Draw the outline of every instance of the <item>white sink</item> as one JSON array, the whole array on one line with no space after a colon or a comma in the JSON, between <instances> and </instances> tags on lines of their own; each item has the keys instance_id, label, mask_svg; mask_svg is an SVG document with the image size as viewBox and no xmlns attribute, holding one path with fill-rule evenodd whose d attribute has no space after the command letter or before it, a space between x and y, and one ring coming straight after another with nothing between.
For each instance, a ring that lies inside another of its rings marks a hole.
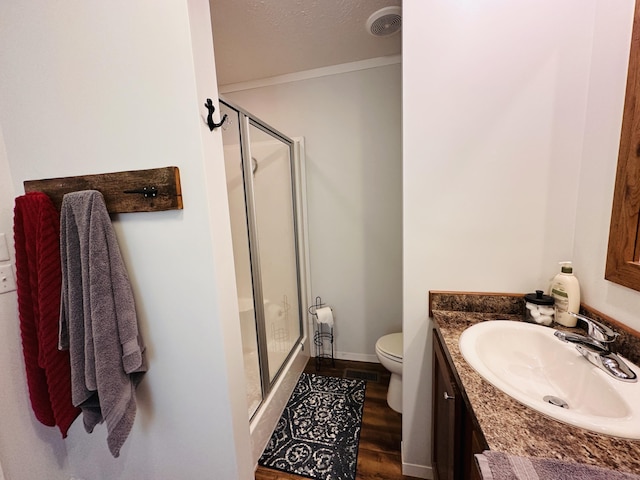
<instances>
[{"instance_id":1,"label":"white sink","mask_svg":"<svg viewBox=\"0 0 640 480\"><path fill-rule=\"evenodd\" d=\"M503 320L480 322L463 331L459 341L460 351L467 362L486 380L494 386L523 404L557 420L603 434L630 439L640 439L640 383L629 383L614 379L592 364L577 351L574 345L562 342L554 336L554 329L529 323ZM640 375L640 368L625 360L631 369ZM559 403L566 402L566 409L549 402Z\"/></svg>"}]
</instances>

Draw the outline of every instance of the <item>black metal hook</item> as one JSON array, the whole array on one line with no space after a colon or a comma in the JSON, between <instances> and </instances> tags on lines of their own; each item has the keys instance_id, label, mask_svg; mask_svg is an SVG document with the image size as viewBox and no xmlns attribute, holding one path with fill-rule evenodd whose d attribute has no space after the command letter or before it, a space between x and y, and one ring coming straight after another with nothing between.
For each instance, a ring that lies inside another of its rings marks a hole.
<instances>
[{"instance_id":1,"label":"black metal hook","mask_svg":"<svg viewBox=\"0 0 640 480\"><path fill-rule=\"evenodd\" d=\"M158 193L158 189L154 186L150 187L145 187L138 189L126 190L122 193L129 194L141 194L146 198L153 198L157 197Z\"/></svg>"},{"instance_id":2,"label":"black metal hook","mask_svg":"<svg viewBox=\"0 0 640 480\"><path fill-rule=\"evenodd\" d=\"M204 105L208 110L207 120L207 124L211 131L223 125L227 118L226 114L224 115L219 123L215 123L213 119L213 114L215 111L215 107L212 101L209 97Z\"/></svg>"}]
</instances>

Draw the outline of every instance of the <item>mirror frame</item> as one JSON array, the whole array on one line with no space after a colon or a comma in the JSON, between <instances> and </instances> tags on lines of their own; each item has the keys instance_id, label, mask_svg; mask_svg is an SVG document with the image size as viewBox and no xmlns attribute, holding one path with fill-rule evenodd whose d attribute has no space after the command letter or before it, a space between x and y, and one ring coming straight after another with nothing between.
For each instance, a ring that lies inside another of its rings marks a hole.
<instances>
[{"instance_id":1,"label":"mirror frame","mask_svg":"<svg viewBox=\"0 0 640 480\"><path fill-rule=\"evenodd\" d=\"M640 159L640 80L639 76L640 52L640 1L637 1L635 7L623 117L619 152L613 201L605 275L606 280L640 291Z\"/></svg>"}]
</instances>

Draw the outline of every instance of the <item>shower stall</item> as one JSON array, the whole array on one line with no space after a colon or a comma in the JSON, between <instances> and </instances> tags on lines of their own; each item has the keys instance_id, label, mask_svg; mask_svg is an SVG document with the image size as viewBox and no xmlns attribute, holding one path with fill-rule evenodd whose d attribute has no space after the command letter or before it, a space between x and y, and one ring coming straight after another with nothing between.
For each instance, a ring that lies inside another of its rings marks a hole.
<instances>
[{"instance_id":1,"label":"shower stall","mask_svg":"<svg viewBox=\"0 0 640 480\"><path fill-rule=\"evenodd\" d=\"M306 316L306 265L303 209L304 205L303 164L300 159L301 143L288 138L248 112L224 99L220 99L221 114L228 116L223 125L223 138L226 176L239 308L249 416L252 423L263 405L269 400L296 357L302 357L297 366L303 365L305 333L303 320Z\"/></svg>"}]
</instances>

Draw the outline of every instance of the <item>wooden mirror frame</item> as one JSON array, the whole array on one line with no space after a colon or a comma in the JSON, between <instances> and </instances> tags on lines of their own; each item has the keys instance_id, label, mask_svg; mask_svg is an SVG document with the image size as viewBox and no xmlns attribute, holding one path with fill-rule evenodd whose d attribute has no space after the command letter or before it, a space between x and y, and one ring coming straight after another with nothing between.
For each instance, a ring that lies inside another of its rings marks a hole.
<instances>
[{"instance_id":1,"label":"wooden mirror frame","mask_svg":"<svg viewBox=\"0 0 640 480\"><path fill-rule=\"evenodd\" d=\"M640 50L640 1L636 1L635 9L624 110L612 210L608 249L605 273L605 279L640 292L640 120L640 80L639 76Z\"/></svg>"}]
</instances>

